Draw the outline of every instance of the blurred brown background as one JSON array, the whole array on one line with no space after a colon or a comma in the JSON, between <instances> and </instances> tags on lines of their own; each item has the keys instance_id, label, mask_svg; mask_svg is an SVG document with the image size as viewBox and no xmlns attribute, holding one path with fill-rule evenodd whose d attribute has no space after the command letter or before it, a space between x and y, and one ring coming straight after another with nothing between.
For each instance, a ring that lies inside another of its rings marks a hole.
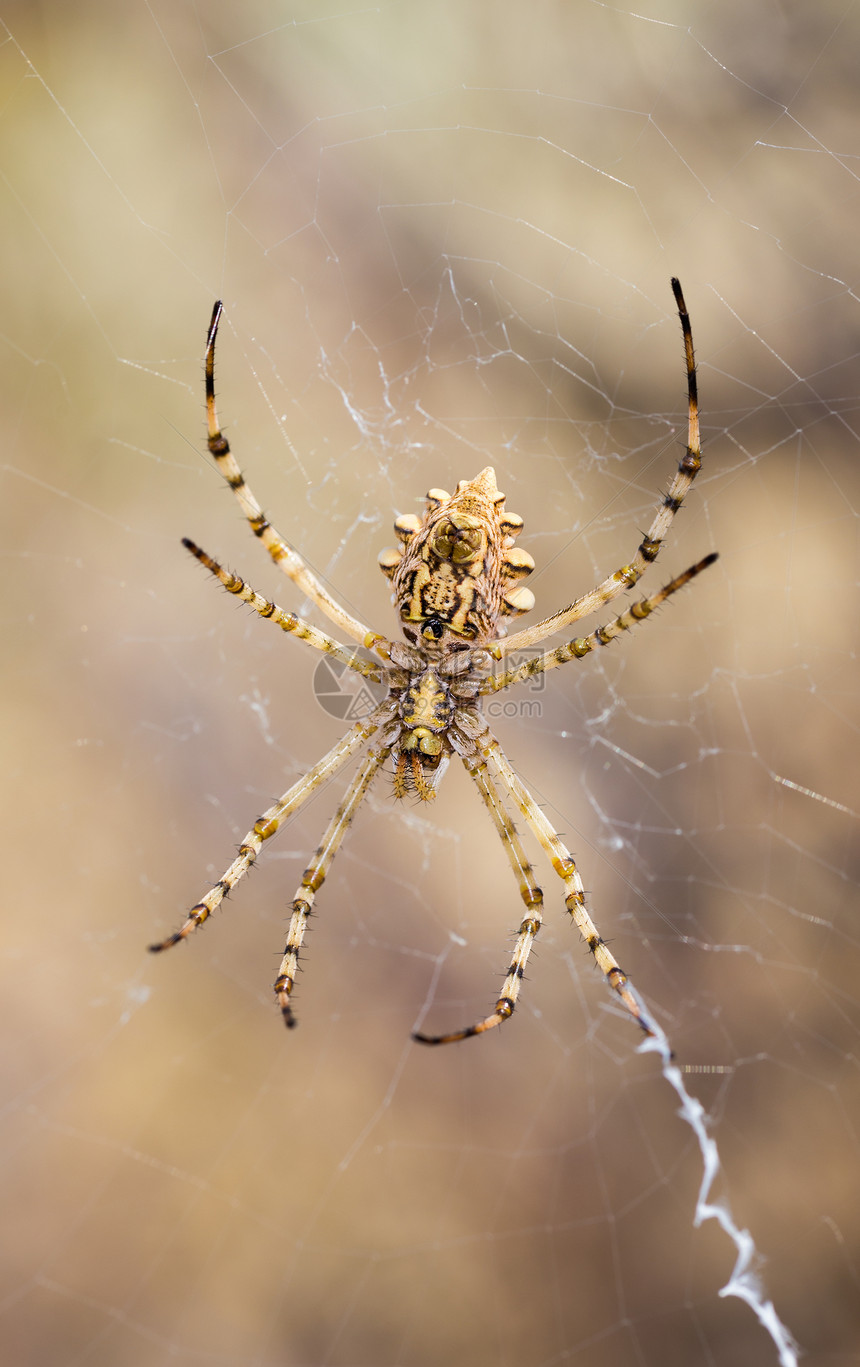
<instances>
[{"instance_id":1,"label":"blurred brown background","mask_svg":"<svg viewBox=\"0 0 860 1367\"><path fill-rule=\"evenodd\" d=\"M667 547L654 585L716 547L720 564L624 645L550 676L534 711L498 720L507 751L576 852L598 924L666 1027L690 1087L709 1111L726 1170L719 1190L759 1243L767 1292L814 1364L860 1362L858 1265L856 775L858 16L856 4L652 3L627 11L591 3L285 3L25 3L2 6L3 399L4 971L4 1359L19 1364L558 1364L605 1367L772 1363L776 1353L745 1304L720 1297L734 1253L715 1225L692 1229L700 1158L652 1055L642 1056L563 914L559 885L538 860L548 913L515 1021L487 1038L437 1052L409 1045L411 1028L453 1029L489 1009L521 910L503 851L463 774L452 771L433 810L394 805L380 781L322 891L297 996L301 1027L287 1038L270 1001L290 897L337 797L326 790L286 829L227 907L188 945L156 961L144 953L222 871L254 816L334 742L341 728L313 699L315 657L219 595L178 545L186 533L290 608L301 606L256 546L203 450L202 350L213 297L226 299L219 359L220 411L239 459L273 520L356 611L384 631L394 624L376 558L395 514L492 462L536 560L538 608L552 611L629 558L677 459L685 424L682 348L668 277L683 279L698 351L707 464Z\"/></svg>"}]
</instances>

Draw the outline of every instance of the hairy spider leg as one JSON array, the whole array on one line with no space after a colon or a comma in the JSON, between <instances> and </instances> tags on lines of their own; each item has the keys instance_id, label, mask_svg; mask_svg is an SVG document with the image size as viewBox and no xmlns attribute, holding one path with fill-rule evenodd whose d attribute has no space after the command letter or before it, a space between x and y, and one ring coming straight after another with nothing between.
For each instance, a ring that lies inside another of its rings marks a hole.
<instances>
[{"instance_id":1,"label":"hairy spider leg","mask_svg":"<svg viewBox=\"0 0 860 1367\"><path fill-rule=\"evenodd\" d=\"M645 571L656 559L671 525L701 467L701 452L696 371L690 320L679 281L674 277L671 281L681 323L684 345L688 395L688 429L686 450L669 489L658 505L650 528L630 564L622 566L592 590L555 614L494 644L492 649L497 658L534 645L586 616L633 587Z\"/></svg>"},{"instance_id":2,"label":"hairy spider leg","mask_svg":"<svg viewBox=\"0 0 860 1367\"><path fill-rule=\"evenodd\" d=\"M327 875L344 837L373 780L390 753L390 747L385 747L378 752L369 752L330 822L297 890L291 909L291 917L283 958L273 987L286 1025L290 1029L297 1024L290 1000L298 970L299 957L307 925L316 894Z\"/></svg>"},{"instance_id":3,"label":"hairy spider leg","mask_svg":"<svg viewBox=\"0 0 860 1367\"><path fill-rule=\"evenodd\" d=\"M182 538L182 544L221 584L227 591L249 605L264 619L273 621L284 631L295 636L315 649L332 656L354 671L376 682L381 682L382 674L380 666L357 656L355 647L347 647L321 631L303 618L278 606L258 593L239 577L226 570L215 560L188 538Z\"/></svg>"},{"instance_id":4,"label":"hairy spider leg","mask_svg":"<svg viewBox=\"0 0 860 1367\"><path fill-rule=\"evenodd\" d=\"M542 924L543 894L535 879L533 869L525 854L517 832L497 788L490 776L485 758L478 755L464 758L463 762L489 812L513 870L527 912L519 927L513 953L500 995L491 1014L471 1026L447 1034L433 1035L415 1031L411 1036L415 1041L432 1045L456 1042L481 1033L501 1024L514 1013L531 948Z\"/></svg>"},{"instance_id":5,"label":"hairy spider leg","mask_svg":"<svg viewBox=\"0 0 860 1367\"><path fill-rule=\"evenodd\" d=\"M363 746L390 713L383 706L375 710L366 721L358 723L314 766L294 784L258 818L239 846L238 856L201 901L192 908L180 929L162 941L149 946L150 951L156 953L169 948L183 940L206 921L254 863L264 842L274 836L283 823L288 819L352 756Z\"/></svg>"},{"instance_id":6,"label":"hairy spider leg","mask_svg":"<svg viewBox=\"0 0 860 1367\"><path fill-rule=\"evenodd\" d=\"M489 677L481 683L478 690L479 694L491 694L502 690L575 659L583 658L596 649L609 644L637 623L643 621L670 597L689 583L700 573L718 560L718 553L711 553L671 581L654 594L633 604L606 626L601 626L587 636L571 640L504 673Z\"/></svg>"},{"instance_id":7,"label":"hairy spider leg","mask_svg":"<svg viewBox=\"0 0 860 1367\"><path fill-rule=\"evenodd\" d=\"M277 566L346 634L369 649L382 638L344 608L327 590L298 553L277 531L268 520L231 452L229 444L220 427L216 407L214 380L215 345L224 304L220 300L215 303L208 331L205 365L205 380L208 438L208 448L225 480L233 492L252 530L262 543Z\"/></svg>"}]
</instances>

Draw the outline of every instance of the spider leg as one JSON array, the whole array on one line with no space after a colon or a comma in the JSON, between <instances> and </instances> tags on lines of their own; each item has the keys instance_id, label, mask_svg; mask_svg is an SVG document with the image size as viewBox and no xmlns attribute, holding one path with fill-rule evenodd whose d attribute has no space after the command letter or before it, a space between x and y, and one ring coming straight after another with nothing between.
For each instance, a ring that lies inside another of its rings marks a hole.
<instances>
[{"instance_id":1,"label":"spider leg","mask_svg":"<svg viewBox=\"0 0 860 1367\"><path fill-rule=\"evenodd\" d=\"M253 532L260 540L275 563L338 627L354 640L369 648L381 637L352 615L333 598L293 547L286 542L270 524L243 475L220 428L216 407L214 383L214 364L216 337L223 308L221 301L216 301L207 333L205 376L208 440L208 448L224 478L232 490Z\"/></svg>"},{"instance_id":2,"label":"spider leg","mask_svg":"<svg viewBox=\"0 0 860 1367\"><path fill-rule=\"evenodd\" d=\"M531 949L542 923L542 892L535 882L533 870L524 852L518 835L497 788L489 774L486 762L478 755L463 758L464 766L474 781L489 812L512 866L527 913L520 925L512 957L499 998L492 1013L477 1023L452 1033L435 1036L413 1031L412 1038L418 1042L435 1045L459 1041L484 1032L506 1021L514 1011Z\"/></svg>"},{"instance_id":3,"label":"spider leg","mask_svg":"<svg viewBox=\"0 0 860 1367\"><path fill-rule=\"evenodd\" d=\"M285 792L282 797L259 817L240 845L238 856L202 900L191 909L180 929L162 941L149 946L150 951L156 953L169 948L183 940L205 922L255 862L263 842L274 836L282 824L298 810L376 731L390 713L383 703L364 721L352 727L319 762Z\"/></svg>"},{"instance_id":4,"label":"spider leg","mask_svg":"<svg viewBox=\"0 0 860 1367\"><path fill-rule=\"evenodd\" d=\"M316 894L327 875L343 839L376 774L390 753L390 746L368 754L327 828L321 842L304 874L291 908L291 918L284 953L274 988L286 1026L291 1029L297 1024L290 1001L298 969L299 955Z\"/></svg>"},{"instance_id":5,"label":"spider leg","mask_svg":"<svg viewBox=\"0 0 860 1367\"><path fill-rule=\"evenodd\" d=\"M690 320L679 281L674 277L671 282L681 324L685 353L688 399L688 430L686 450L669 489L658 504L650 529L640 544L631 563L621 567L588 593L547 619L494 643L491 648L497 659L514 651L530 647L591 613L633 587L648 567L655 561L672 522L701 467L701 448L696 371Z\"/></svg>"},{"instance_id":6,"label":"spider leg","mask_svg":"<svg viewBox=\"0 0 860 1367\"><path fill-rule=\"evenodd\" d=\"M607 645L624 631L646 618L665 601L718 559L717 553L712 553L671 581L655 594L633 604L606 626L600 627L585 637L577 638L501 674L487 677L478 688L478 694L494 693L565 663L572 659L581 659L598 647Z\"/></svg>"},{"instance_id":7,"label":"spider leg","mask_svg":"<svg viewBox=\"0 0 860 1367\"><path fill-rule=\"evenodd\" d=\"M223 586L227 591L252 607L262 618L274 621L284 631L294 635L317 650L333 656L351 669L376 682L382 682L382 673L379 666L357 657L354 648L348 648L319 630L304 619L283 609L273 602L256 593L245 581L229 572L188 538L183 538L182 544ZM380 637L375 644L383 643L383 647L389 644Z\"/></svg>"},{"instance_id":8,"label":"spider leg","mask_svg":"<svg viewBox=\"0 0 860 1367\"><path fill-rule=\"evenodd\" d=\"M478 745L482 753L491 758L502 790L521 811L528 825L548 856L555 871L562 880L566 890L565 905L606 980L647 1036L654 1033L645 1005L599 933L586 908L584 887L572 856L531 794L515 772L496 739L490 736Z\"/></svg>"}]
</instances>

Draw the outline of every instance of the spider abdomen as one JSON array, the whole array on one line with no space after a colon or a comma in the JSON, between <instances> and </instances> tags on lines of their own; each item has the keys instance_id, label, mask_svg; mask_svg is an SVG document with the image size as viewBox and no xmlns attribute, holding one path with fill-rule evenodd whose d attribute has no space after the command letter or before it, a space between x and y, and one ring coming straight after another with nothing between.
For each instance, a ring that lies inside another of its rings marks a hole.
<instances>
[{"instance_id":1,"label":"spider abdomen","mask_svg":"<svg viewBox=\"0 0 860 1367\"><path fill-rule=\"evenodd\" d=\"M529 552L514 549L514 540L523 526L520 516L504 512L505 496L497 489L493 467L487 467L472 481L461 480L453 496L440 489L429 490L424 519L409 513L397 519L394 527L402 548L384 550L379 557L380 566L393 585L393 599L408 639L433 644L445 638L489 642L505 633L499 618L529 612L535 601L529 590L512 586L535 568Z\"/></svg>"}]
</instances>

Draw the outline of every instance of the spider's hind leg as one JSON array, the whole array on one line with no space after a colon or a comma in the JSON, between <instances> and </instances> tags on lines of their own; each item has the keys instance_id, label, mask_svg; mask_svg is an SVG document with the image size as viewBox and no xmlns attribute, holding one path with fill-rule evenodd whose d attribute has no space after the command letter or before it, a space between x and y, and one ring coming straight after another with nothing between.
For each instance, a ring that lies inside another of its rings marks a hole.
<instances>
[{"instance_id":1,"label":"spider's hind leg","mask_svg":"<svg viewBox=\"0 0 860 1367\"><path fill-rule=\"evenodd\" d=\"M385 638L371 630L333 597L294 548L272 526L245 478L221 429L216 407L214 372L216 340L223 309L222 301L216 301L208 328L205 364L205 385L208 435L208 448L226 482L231 489L254 534L261 542L276 565L347 635L369 649Z\"/></svg>"}]
</instances>

